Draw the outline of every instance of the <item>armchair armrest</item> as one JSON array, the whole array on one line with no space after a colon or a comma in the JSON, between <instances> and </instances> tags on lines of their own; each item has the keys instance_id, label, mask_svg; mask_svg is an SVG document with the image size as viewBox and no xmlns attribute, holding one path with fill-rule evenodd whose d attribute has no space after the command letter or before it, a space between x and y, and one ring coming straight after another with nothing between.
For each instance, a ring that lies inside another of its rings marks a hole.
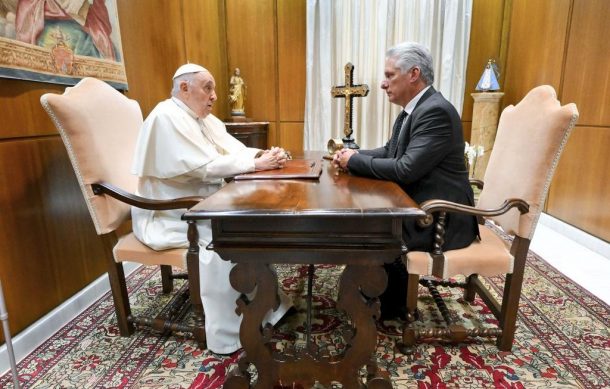
<instances>
[{"instance_id":1,"label":"armchair armrest","mask_svg":"<svg viewBox=\"0 0 610 389\"><path fill-rule=\"evenodd\" d=\"M193 196L164 200L153 200L134 195L108 183L102 182L98 183L90 184L94 194L99 195L106 194L120 201L139 208L151 210L189 209L204 199L204 197L198 196Z\"/></svg>"},{"instance_id":2,"label":"armchair armrest","mask_svg":"<svg viewBox=\"0 0 610 389\"><path fill-rule=\"evenodd\" d=\"M499 207L491 209L481 209L471 206L469 206L444 200L429 200L421 204L420 208L427 213L442 212L440 211L462 213L477 216L482 216L487 217L500 215L505 213L509 210L516 207L522 215L523 214L529 212L529 205L525 200L513 198L504 201Z\"/></svg>"},{"instance_id":3,"label":"armchair armrest","mask_svg":"<svg viewBox=\"0 0 610 389\"><path fill-rule=\"evenodd\" d=\"M440 213L436 223L435 228L433 248L433 255L438 257L442 255L442 246L444 243L445 225L447 212L459 213L477 216L481 222L483 216L485 217L501 215L513 208L517 208L521 214L529 212L529 205L525 200L515 198L505 200L499 207L491 209L481 209L445 200L430 200L421 204L420 208L426 212L426 217L417 221L423 226L429 226L433 221L432 213Z\"/></svg>"},{"instance_id":4,"label":"armchair armrest","mask_svg":"<svg viewBox=\"0 0 610 389\"><path fill-rule=\"evenodd\" d=\"M470 185L473 186L477 187L479 190L483 189L484 186L484 182L483 181L478 179L470 178L469 181Z\"/></svg>"}]
</instances>

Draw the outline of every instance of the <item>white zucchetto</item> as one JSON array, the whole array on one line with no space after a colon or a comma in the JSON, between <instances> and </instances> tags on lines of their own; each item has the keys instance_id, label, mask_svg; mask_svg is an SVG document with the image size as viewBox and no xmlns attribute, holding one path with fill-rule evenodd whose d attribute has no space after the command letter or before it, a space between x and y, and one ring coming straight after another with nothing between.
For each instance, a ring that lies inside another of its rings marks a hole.
<instances>
[{"instance_id":1,"label":"white zucchetto","mask_svg":"<svg viewBox=\"0 0 610 389\"><path fill-rule=\"evenodd\" d=\"M196 64L189 63L181 66L177 69L173 77L173 79L182 75L191 73L204 72L208 72L208 70L201 66Z\"/></svg>"}]
</instances>

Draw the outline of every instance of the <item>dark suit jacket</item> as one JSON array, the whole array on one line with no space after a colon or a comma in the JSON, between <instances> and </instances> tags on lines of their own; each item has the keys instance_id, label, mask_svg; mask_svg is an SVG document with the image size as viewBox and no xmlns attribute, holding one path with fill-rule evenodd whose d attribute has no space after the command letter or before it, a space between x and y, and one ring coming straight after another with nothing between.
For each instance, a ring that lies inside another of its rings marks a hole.
<instances>
[{"instance_id":1,"label":"dark suit jacket","mask_svg":"<svg viewBox=\"0 0 610 389\"><path fill-rule=\"evenodd\" d=\"M399 184L407 194L419 203L432 199L441 199L474 206L474 198L464 160L464 143L460 117L453 105L431 87L424 94L403 124L398 142L396 156L389 155L390 141L383 147L370 150L361 150L349 159L348 166L349 172L358 175L393 181ZM444 249L462 248L470 244L478 234L478 225L475 217L448 213ZM433 241L433 227L422 229L412 220L406 220L403 224L403 235L409 250L431 250Z\"/></svg>"}]
</instances>

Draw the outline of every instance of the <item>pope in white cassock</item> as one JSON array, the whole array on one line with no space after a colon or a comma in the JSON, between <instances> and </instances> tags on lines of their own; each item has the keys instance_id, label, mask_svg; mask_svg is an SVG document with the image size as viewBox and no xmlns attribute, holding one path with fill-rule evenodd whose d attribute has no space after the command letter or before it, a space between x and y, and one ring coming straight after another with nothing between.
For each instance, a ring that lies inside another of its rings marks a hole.
<instances>
[{"instance_id":1,"label":"pope in white cassock","mask_svg":"<svg viewBox=\"0 0 610 389\"><path fill-rule=\"evenodd\" d=\"M158 104L143 123L136 146L132 172L139 177L138 193L146 198L165 199L195 195L208 196L220 189L224 182L224 178L248 172L281 168L287 159L283 149L279 148L264 151L247 147L227 133L225 125L211 113L216 97L214 79L210 72L198 65L188 64L179 67L173 78L172 97ZM224 354L231 353L240 348L239 329L242 318L235 313L236 301L240 294L231 287L228 274L234 265L221 259L216 253L205 249L212 237L210 220L197 222L201 249L199 259L201 295L205 316L205 327L208 348L214 352ZM187 223L181 220L182 210L155 211L132 208L133 230L138 239L155 250L188 246L187 233ZM275 324L291 306L290 299L280 291L281 304L277 310L269 313L265 321Z\"/></svg>"}]
</instances>

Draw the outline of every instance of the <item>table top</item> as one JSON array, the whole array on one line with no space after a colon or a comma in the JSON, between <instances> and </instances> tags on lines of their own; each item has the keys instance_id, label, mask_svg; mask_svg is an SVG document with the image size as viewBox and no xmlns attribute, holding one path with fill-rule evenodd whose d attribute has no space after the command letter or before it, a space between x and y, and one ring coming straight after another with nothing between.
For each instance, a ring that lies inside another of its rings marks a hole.
<instances>
[{"instance_id":1,"label":"table top","mask_svg":"<svg viewBox=\"0 0 610 389\"><path fill-rule=\"evenodd\" d=\"M392 182L355 176L335 168L329 160L322 159L323 152L306 153L305 158L321 160L322 172L319 179L271 179L233 181L185 213L182 219L191 220L266 216L271 217L320 217L327 216L338 217L342 216L375 217L422 217L424 213L418 206L398 185Z\"/></svg>"},{"instance_id":2,"label":"table top","mask_svg":"<svg viewBox=\"0 0 610 389\"><path fill-rule=\"evenodd\" d=\"M262 126L266 126L270 123L269 122L255 121L237 121L233 122L229 120L225 120L224 123L226 127L243 127Z\"/></svg>"}]
</instances>

